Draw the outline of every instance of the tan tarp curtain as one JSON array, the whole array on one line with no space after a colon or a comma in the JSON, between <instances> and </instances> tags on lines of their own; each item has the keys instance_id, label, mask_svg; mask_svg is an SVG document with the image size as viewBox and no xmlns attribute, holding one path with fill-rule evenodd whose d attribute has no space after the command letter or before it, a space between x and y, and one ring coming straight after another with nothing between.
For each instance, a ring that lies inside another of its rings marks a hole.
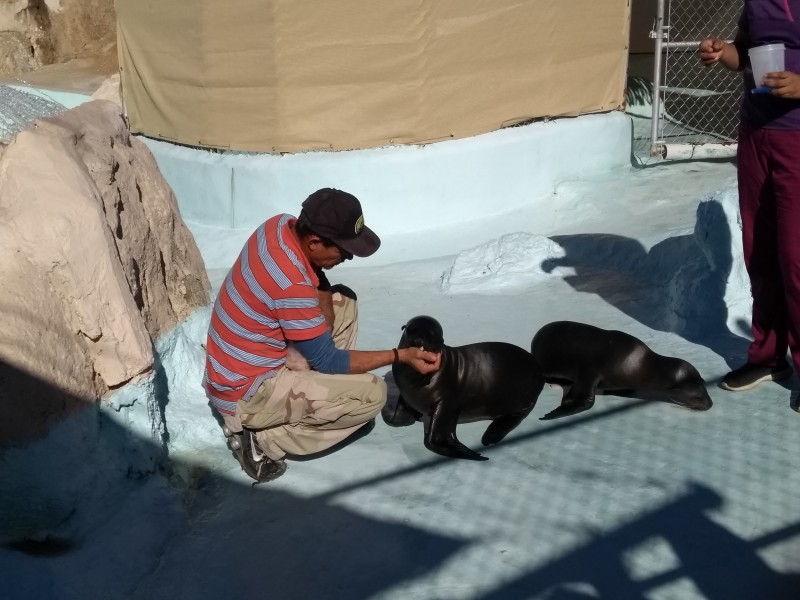
<instances>
[{"instance_id":1,"label":"tan tarp curtain","mask_svg":"<svg viewBox=\"0 0 800 600\"><path fill-rule=\"evenodd\" d=\"M615 109L623 103L629 26L629 0L393 0L386 2L343 0L165 0L116 0L123 96L132 129L150 136L191 145L269 152L293 152L315 149L347 149L439 141L483 133L532 118L582 114Z\"/></svg>"}]
</instances>

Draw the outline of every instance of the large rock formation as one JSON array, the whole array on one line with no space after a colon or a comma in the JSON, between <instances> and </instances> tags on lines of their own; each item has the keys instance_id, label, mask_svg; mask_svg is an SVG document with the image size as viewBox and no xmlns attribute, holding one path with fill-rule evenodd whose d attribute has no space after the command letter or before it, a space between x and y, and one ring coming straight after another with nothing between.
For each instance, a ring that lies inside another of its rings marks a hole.
<instances>
[{"instance_id":1,"label":"large rock formation","mask_svg":"<svg viewBox=\"0 0 800 600\"><path fill-rule=\"evenodd\" d=\"M105 75L115 72L117 68L116 41L116 18L113 0L0 0L0 74L19 76L29 80L28 74L50 65L61 65L73 61L79 70Z\"/></svg>"},{"instance_id":2,"label":"large rock formation","mask_svg":"<svg viewBox=\"0 0 800 600\"><path fill-rule=\"evenodd\" d=\"M49 422L152 370L153 341L208 301L210 288L199 251L179 214L176 200L145 144L130 136L117 104L104 100L95 100L58 116L36 122L36 126L17 135L6 148L0 147L0 306L3 310L0 331L0 446L32 439L42 434Z\"/></svg>"}]
</instances>

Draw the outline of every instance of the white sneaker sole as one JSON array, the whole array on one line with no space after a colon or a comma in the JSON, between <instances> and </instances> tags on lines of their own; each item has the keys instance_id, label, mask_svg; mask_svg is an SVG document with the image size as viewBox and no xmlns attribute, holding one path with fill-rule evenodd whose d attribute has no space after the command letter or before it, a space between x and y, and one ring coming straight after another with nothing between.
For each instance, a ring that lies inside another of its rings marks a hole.
<instances>
[{"instance_id":1,"label":"white sneaker sole","mask_svg":"<svg viewBox=\"0 0 800 600\"><path fill-rule=\"evenodd\" d=\"M779 381L784 380L790 377L792 373L791 367L776 374L768 374L746 385L737 387L733 387L723 382L720 382L719 387L728 391L738 392L741 391L746 391L754 388L762 383L770 381Z\"/></svg>"}]
</instances>

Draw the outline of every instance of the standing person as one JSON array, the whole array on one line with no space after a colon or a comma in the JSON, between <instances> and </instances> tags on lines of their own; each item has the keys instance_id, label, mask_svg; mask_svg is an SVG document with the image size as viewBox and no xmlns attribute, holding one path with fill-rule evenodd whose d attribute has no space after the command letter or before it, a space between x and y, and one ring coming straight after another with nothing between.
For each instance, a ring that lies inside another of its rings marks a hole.
<instances>
[{"instance_id":1,"label":"standing person","mask_svg":"<svg viewBox=\"0 0 800 600\"><path fill-rule=\"evenodd\" d=\"M203 383L210 404L222 415L229 444L245 472L259 483L277 478L286 470L284 455L309 455L328 449L371 421L386 402L387 390L384 380L367 372L400 360L425 374L439 369L440 355L414 348L367 351L354 351L357 328L356 296L345 286L330 286L323 271L352 258L371 256L381 244L377 235L365 226L361 205L355 196L339 190L325 188L314 192L304 201L298 219L286 213L274 216L258 227L249 238L227 276L216 299L208 331L206 364Z\"/></svg>"},{"instance_id":2,"label":"standing person","mask_svg":"<svg viewBox=\"0 0 800 600\"><path fill-rule=\"evenodd\" d=\"M704 39L699 46L700 59L707 65L721 64L729 69L743 70L744 92L741 106L737 166L744 260L750 278L752 295L752 332L754 339L750 346L746 364L727 374L719 384L723 388L732 391L748 390L765 381L774 381L791 377L792 369L785 356L789 348L796 372L800 373L800 231L800 74L800 0L746 0L739 20L737 33L732 44L717 38ZM785 45L785 71L767 73L763 81L754 82L747 51L752 47L781 42ZM759 85L773 88L768 94L751 93Z\"/></svg>"}]
</instances>

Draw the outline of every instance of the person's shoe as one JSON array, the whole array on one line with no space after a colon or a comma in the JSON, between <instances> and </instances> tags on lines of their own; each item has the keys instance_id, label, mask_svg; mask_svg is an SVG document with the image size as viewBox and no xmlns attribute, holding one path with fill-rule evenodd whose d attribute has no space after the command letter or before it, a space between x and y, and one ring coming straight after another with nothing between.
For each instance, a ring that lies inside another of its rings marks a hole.
<instances>
[{"instance_id":1,"label":"person's shoe","mask_svg":"<svg viewBox=\"0 0 800 600\"><path fill-rule=\"evenodd\" d=\"M229 447L229 448L235 452L241 448L241 444L240 440L242 436L242 431L237 434L231 431L227 426L223 426L223 432Z\"/></svg>"},{"instance_id":2,"label":"person's shoe","mask_svg":"<svg viewBox=\"0 0 800 600\"><path fill-rule=\"evenodd\" d=\"M285 460L273 460L267 457L259 447L253 431L245 429L240 433L233 433L226 426L223 430L227 439L229 448L234 452L243 470L258 483L262 483L274 480L281 476L286 470Z\"/></svg>"},{"instance_id":3,"label":"person's shoe","mask_svg":"<svg viewBox=\"0 0 800 600\"><path fill-rule=\"evenodd\" d=\"M800 391L796 390L791 392L790 399L790 407L796 412L800 413Z\"/></svg>"},{"instance_id":4,"label":"person's shoe","mask_svg":"<svg viewBox=\"0 0 800 600\"><path fill-rule=\"evenodd\" d=\"M763 366L748 363L728 373L722 380L718 386L729 391L745 391L755 387L762 382L771 381L778 381L786 379L792 375L792 368L787 364L776 366Z\"/></svg>"}]
</instances>

